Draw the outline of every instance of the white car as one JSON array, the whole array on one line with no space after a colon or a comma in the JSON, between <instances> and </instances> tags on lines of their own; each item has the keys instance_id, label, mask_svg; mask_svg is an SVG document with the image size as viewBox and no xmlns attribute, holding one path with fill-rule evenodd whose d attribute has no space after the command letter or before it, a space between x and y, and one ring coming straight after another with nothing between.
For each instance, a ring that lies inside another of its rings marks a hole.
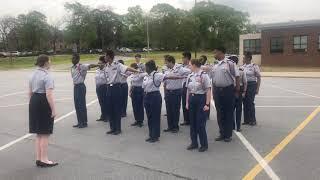
<instances>
[{"instance_id":1,"label":"white car","mask_svg":"<svg viewBox=\"0 0 320 180\"><path fill-rule=\"evenodd\" d=\"M11 51L10 54L12 56L20 56L21 54L21 52L17 51Z\"/></svg>"},{"instance_id":2,"label":"white car","mask_svg":"<svg viewBox=\"0 0 320 180\"><path fill-rule=\"evenodd\" d=\"M144 52L151 51L153 50L150 48L149 49L146 47L144 48L143 49Z\"/></svg>"},{"instance_id":3,"label":"white car","mask_svg":"<svg viewBox=\"0 0 320 180\"><path fill-rule=\"evenodd\" d=\"M119 52L130 53L134 51L130 49L125 47L123 47L119 49Z\"/></svg>"}]
</instances>

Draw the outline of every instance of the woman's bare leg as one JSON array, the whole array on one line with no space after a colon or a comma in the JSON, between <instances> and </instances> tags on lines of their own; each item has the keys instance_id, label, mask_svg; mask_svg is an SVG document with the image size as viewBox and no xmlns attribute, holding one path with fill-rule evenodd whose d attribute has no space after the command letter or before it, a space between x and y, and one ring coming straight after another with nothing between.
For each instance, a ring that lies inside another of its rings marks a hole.
<instances>
[{"instance_id":1,"label":"woman's bare leg","mask_svg":"<svg viewBox=\"0 0 320 180\"><path fill-rule=\"evenodd\" d=\"M41 160L41 156L40 141L40 137L41 137L38 133L36 136L35 143L36 157L37 162L39 160Z\"/></svg>"},{"instance_id":2,"label":"woman's bare leg","mask_svg":"<svg viewBox=\"0 0 320 180\"><path fill-rule=\"evenodd\" d=\"M53 162L49 161L48 156L48 141L49 135L41 135L40 142L41 161L48 164L52 163Z\"/></svg>"}]
</instances>

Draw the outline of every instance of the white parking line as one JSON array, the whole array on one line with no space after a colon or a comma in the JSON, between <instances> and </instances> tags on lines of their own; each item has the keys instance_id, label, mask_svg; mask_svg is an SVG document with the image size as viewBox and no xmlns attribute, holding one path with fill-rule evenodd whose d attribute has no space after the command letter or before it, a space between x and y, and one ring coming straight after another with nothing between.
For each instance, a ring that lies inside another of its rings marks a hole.
<instances>
[{"instance_id":1,"label":"white parking line","mask_svg":"<svg viewBox=\"0 0 320 180\"><path fill-rule=\"evenodd\" d=\"M28 138L34 134L32 134L29 133L22 136L19 138L4 145L0 147L0 151L2 151L22 141L23 140ZM70 116L75 113L75 110L72 111L62 116L55 120L55 124ZM96 98L95 100L94 100L90 102L86 105L88 107L92 105L98 101Z\"/></svg>"},{"instance_id":2,"label":"white parking line","mask_svg":"<svg viewBox=\"0 0 320 180\"><path fill-rule=\"evenodd\" d=\"M316 96L304 93L292 90L280 87L275 85L271 85L271 87L283 90L284 91L290 92L302 95L315 98L319 98L320 100L320 97L318 96Z\"/></svg>"},{"instance_id":3,"label":"white parking line","mask_svg":"<svg viewBox=\"0 0 320 180\"><path fill-rule=\"evenodd\" d=\"M234 131L234 132L247 149L250 153L256 160L261 166L272 180L280 180L280 179L271 168L268 164L263 158L254 148L244 136L240 132ZM215 104L213 100L211 100L211 104L214 110L216 110Z\"/></svg>"},{"instance_id":4,"label":"white parking line","mask_svg":"<svg viewBox=\"0 0 320 180\"><path fill-rule=\"evenodd\" d=\"M301 105L297 105L295 106L254 106L257 108L312 108L320 106L319 105L315 105L305 106L303 105L299 106Z\"/></svg>"},{"instance_id":5,"label":"white parking line","mask_svg":"<svg viewBox=\"0 0 320 180\"><path fill-rule=\"evenodd\" d=\"M21 91L19 92L11 93L9 94L1 95L0 98L2 98L15 95L27 93L26 91Z\"/></svg>"}]
</instances>

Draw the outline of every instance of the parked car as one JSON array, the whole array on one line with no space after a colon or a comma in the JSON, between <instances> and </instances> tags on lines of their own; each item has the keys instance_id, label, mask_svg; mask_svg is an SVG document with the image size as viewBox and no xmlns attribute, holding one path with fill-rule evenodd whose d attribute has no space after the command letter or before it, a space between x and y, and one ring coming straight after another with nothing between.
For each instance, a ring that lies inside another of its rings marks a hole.
<instances>
[{"instance_id":1,"label":"parked car","mask_svg":"<svg viewBox=\"0 0 320 180\"><path fill-rule=\"evenodd\" d=\"M149 49L146 47L144 48L143 49L144 52L151 51L153 50L150 48Z\"/></svg>"},{"instance_id":2,"label":"parked car","mask_svg":"<svg viewBox=\"0 0 320 180\"><path fill-rule=\"evenodd\" d=\"M0 57L3 58L7 57L8 55L8 53L4 52L0 52Z\"/></svg>"},{"instance_id":3,"label":"parked car","mask_svg":"<svg viewBox=\"0 0 320 180\"><path fill-rule=\"evenodd\" d=\"M119 49L119 52L128 53L132 53L133 51L134 50L124 47L123 47Z\"/></svg>"},{"instance_id":4,"label":"parked car","mask_svg":"<svg viewBox=\"0 0 320 180\"><path fill-rule=\"evenodd\" d=\"M21 52L17 51L11 51L10 54L12 56L20 56L21 54Z\"/></svg>"}]
</instances>

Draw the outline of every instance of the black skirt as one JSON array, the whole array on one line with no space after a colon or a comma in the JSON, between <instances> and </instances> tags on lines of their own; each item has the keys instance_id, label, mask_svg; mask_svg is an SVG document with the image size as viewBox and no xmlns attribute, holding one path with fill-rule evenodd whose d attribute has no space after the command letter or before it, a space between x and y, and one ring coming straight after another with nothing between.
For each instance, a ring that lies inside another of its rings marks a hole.
<instances>
[{"instance_id":1,"label":"black skirt","mask_svg":"<svg viewBox=\"0 0 320 180\"><path fill-rule=\"evenodd\" d=\"M52 112L46 97L46 94L33 93L33 94L30 100L29 107L29 133L42 134L52 134L53 132L53 128L54 120L55 119L51 118Z\"/></svg>"}]
</instances>

